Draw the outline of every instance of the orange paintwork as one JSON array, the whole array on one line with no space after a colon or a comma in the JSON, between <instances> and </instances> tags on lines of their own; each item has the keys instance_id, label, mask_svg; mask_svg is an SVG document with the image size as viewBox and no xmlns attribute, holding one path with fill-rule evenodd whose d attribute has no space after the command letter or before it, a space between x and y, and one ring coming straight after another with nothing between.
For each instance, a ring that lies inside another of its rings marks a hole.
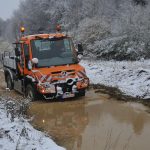
<instances>
[{"instance_id":1,"label":"orange paintwork","mask_svg":"<svg viewBox=\"0 0 150 150\"><path fill-rule=\"evenodd\" d=\"M68 65L58 66L47 68L38 68L38 71L39 69L42 73L47 75L48 74L51 72L63 71L63 70L67 71L68 70L73 70L77 71L85 69L80 65L78 64L74 64L72 65Z\"/></svg>"}]
</instances>

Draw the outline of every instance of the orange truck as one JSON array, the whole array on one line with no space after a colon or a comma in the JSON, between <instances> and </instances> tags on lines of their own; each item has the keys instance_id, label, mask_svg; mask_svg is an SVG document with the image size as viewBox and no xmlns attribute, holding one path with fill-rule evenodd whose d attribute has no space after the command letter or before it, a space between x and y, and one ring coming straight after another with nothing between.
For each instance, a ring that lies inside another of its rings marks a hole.
<instances>
[{"instance_id":1,"label":"orange truck","mask_svg":"<svg viewBox=\"0 0 150 150\"><path fill-rule=\"evenodd\" d=\"M62 33L58 29L55 33L47 34L42 34L28 35L26 36L23 34L25 29L22 27L21 29L22 35L19 40L14 43L15 47L13 51L9 52L5 51L3 55L3 63L4 69L5 79L7 86L10 90L14 89L23 94L31 100L35 100L42 96L46 99L55 99L59 98L63 99L78 96L84 96L87 88L89 84L89 79L86 74L85 70L86 69L79 64L79 58L83 53L82 44L78 44L78 48L76 49L72 41L72 38L66 34Z\"/></svg>"}]
</instances>

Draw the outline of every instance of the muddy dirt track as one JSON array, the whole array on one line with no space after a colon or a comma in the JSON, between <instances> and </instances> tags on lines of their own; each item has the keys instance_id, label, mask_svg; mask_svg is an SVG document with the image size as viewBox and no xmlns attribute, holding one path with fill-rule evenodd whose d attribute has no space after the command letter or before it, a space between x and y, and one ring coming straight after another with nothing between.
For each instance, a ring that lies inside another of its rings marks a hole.
<instances>
[{"instance_id":1,"label":"muddy dirt track","mask_svg":"<svg viewBox=\"0 0 150 150\"><path fill-rule=\"evenodd\" d=\"M89 89L85 97L75 99L71 100L67 100L63 102L37 101L32 103L29 111L29 115L34 116L32 123L38 129L46 132L60 145L67 148L69 150L149 150L150 144L150 115L149 113L150 109L138 103L118 101L106 94L99 93L95 93L94 89ZM0 77L1 82L0 89L1 90L0 94L3 95L13 97L17 99L23 97L14 91L8 92L5 91L5 85L3 81L2 73L0 73Z\"/></svg>"}]
</instances>

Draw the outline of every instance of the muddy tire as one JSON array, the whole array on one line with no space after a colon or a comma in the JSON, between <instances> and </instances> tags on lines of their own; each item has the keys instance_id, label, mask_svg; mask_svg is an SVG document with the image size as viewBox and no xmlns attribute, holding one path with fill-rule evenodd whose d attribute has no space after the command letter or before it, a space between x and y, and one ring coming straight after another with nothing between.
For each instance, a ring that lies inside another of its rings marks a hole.
<instances>
[{"instance_id":1,"label":"muddy tire","mask_svg":"<svg viewBox=\"0 0 150 150\"><path fill-rule=\"evenodd\" d=\"M38 95L37 91L32 87L34 86L28 85L27 84L26 91L26 97L30 99L32 101L34 101L38 99Z\"/></svg>"},{"instance_id":2,"label":"muddy tire","mask_svg":"<svg viewBox=\"0 0 150 150\"><path fill-rule=\"evenodd\" d=\"M10 75L7 75L6 78L7 88L9 88L11 90L15 89L14 88L13 82Z\"/></svg>"},{"instance_id":3,"label":"muddy tire","mask_svg":"<svg viewBox=\"0 0 150 150\"><path fill-rule=\"evenodd\" d=\"M85 96L85 90L80 90L78 94L79 97Z\"/></svg>"}]
</instances>

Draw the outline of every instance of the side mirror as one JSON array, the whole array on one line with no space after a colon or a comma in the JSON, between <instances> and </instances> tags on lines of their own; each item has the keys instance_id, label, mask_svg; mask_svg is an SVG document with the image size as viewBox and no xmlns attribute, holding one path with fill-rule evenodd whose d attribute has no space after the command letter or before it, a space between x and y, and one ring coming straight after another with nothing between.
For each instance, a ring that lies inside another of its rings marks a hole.
<instances>
[{"instance_id":1,"label":"side mirror","mask_svg":"<svg viewBox=\"0 0 150 150\"><path fill-rule=\"evenodd\" d=\"M21 55L21 54L18 48L16 46L15 50L15 54L17 57Z\"/></svg>"},{"instance_id":2,"label":"side mirror","mask_svg":"<svg viewBox=\"0 0 150 150\"><path fill-rule=\"evenodd\" d=\"M83 50L84 52L82 44L80 42L78 45L78 55L83 55Z\"/></svg>"},{"instance_id":3,"label":"side mirror","mask_svg":"<svg viewBox=\"0 0 150 150\"><path fill-rule=\"evenodd\" d=\"M34 58L30 61L29 59L28 63L28 67L27 65L28 69L28 70L32 70L33 66L34 65L38 64L38 59L36 58Z\"/></svg>"},{"instance_id":4,"label":"side mirror","mask_svg":"<svg viewBox=\"0 0 150 150\"><path fill-rule=\"evenodd\" d=\"M36 65L36 63L37 65L39 61L38 58L33 58L31 61L32 63Z\"/></svg>"}]
</instances>

